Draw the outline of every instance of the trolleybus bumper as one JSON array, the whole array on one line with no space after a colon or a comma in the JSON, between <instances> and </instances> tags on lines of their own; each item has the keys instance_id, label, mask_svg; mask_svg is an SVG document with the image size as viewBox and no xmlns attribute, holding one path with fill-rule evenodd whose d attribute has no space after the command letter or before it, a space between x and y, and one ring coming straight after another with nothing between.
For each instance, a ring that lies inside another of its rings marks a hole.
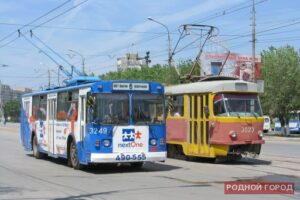
<instances>
[{"instance_id":1,"label":"trolleybus bumper","mask_svg":"<svg viewBox=\"0 0 300 200\"><path fill-rule=\"evenodd\" d=\"M137 153L112 153L107 154L101 153L91 153L91 163L109 163L128 162L144 162L151 161L149 162L160 161L165 161L166 159L167 152L146 152L148 153L144 153L144 154L146 158L144 159L132 159L134 154L139 154ZM120 159L118 159L118 155L120 158L121 154L125 155L125 159ZM126 156L127 156L129 155L131 159L126 159Z\"/></svg>"}]
</instances>

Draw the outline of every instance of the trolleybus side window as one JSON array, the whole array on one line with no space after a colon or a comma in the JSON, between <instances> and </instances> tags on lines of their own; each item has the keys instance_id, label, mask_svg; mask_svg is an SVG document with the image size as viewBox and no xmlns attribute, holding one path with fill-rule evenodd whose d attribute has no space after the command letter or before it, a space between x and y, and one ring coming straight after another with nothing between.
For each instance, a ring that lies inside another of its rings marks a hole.
<instances>
[{"instance_id":1,"label":"trolleybus side window","mask_svg":"<svg viewBox=\"0 0 300 200\"><path fill-rule=\"evenodd\" d=\"M164 100L162 95L150 94L133 94L132 99L132 104L133 109L132 111L133 119L133 123L136 124L162 124L164 121Z\"/></svg>"},{"instance_id":2,"label":"trolleybus side window","mask_svg":"<svg viewBox=\"0 0 300 200\"><path fill-rule=\"evenodd\" d=\"M62 92L58 94L57 116L57 120L62 121L66 121L66 120L70 121L74 120L75 121L77 120L78 106L78 91L76 90L77 91Z\"/></svg>"},{"instance_id":3,"label":"trolleybus side window","mask_svg":"<svg viewBox=\"0 0 300 200\"><path fill-rule=\"evenodd\" d=\"M27 119L30 117L29 111L30 109L30 102L29 101L25 101L24 104L25 115Z\"/></svg>"},{"instance_id":4,"label":"trolleybus side window","mask_svg":"<svg viewBox=\"0 0 300 200\"><path fill-rule=\"evenodd\" d=\"M37 116L39 111L39 96L33 96L32 99L32 113L30 119L31 117L31 121L33 121L37 120Z\"/></svg>"},{"instance_id":5,"label":"trolleybus side window","mask_svg":"<svg viewBox=\"0 0 300 200\"><path fill-rule=\"evenodd\" d=\"M180 96L170 96L169 108L171 116L176 117L182 117L184 113L184 99L182 95Z\"/></svg>"},{"instance_id":6,"label":"trolleybus side window","mask_svg":"<svg viewBox=\"0 0 300 200\"><path fill-rule=\"evenodd\" d=\"M88 122L91 122L99 124L120 124L124 125L129 124L129 98L128 94L119 94L113 93L115 94L101 94L89 95L87 104L88 104L88 113L87 119L88 117Z\"/></svg>"},{"instance_id":7,"label":"trolleybus side window","mask_svg":"<svg viewBox=\"0 0 300 200\"><path fill-rule=\"evenodd\" d=\"M32 112L32 116L33 120L45 121L46 119L47 102L47 100L46 95L42 95L40 96L33 96L33 103L32 108L33 106Z\"/></svg>"}]
</instances>

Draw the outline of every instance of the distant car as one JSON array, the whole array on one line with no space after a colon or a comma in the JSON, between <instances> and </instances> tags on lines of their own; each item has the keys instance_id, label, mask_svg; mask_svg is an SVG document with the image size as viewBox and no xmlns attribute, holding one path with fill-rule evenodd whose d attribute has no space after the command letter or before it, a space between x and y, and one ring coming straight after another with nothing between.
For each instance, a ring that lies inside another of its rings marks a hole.
<instances>
[{"instance_id":1,"label":"distant car","mask_svg":"<svg viewBox=\"0 0 300 200\"><path fill-rule=\"evenodd\" d=\"M264 133L268 133L269 130L271 125L269 124L271 124L270 119L270 117L268 116L263 116L264 118L263 131Z\"/></svg>"}]
</instances>

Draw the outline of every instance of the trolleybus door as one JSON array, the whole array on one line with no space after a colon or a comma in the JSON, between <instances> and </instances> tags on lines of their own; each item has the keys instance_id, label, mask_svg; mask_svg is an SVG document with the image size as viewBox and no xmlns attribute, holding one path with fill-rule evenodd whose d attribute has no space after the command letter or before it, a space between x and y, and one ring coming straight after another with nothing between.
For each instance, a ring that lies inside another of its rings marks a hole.
<instances>
[{"instance_id":1,"label":"trolleybus door","mask_svg":"<svg viewBox=\"0 0 300 200\"><path fill-rule=\"evenodd\" d=\"M80 96L79 109L79 114L80 118L79 123L80 136L80 140L83 148L84 146L85 129L86 113L86 96Z\"/></svg>"},{"instance_id":2,"label":"trolleybus door","mask_svg":"<svg viewBox=\"0 0 300 200\"><path fill-rule=\"evenodd\" d=\"M79 90L79 114L78 112L79 119L78 128L80 135L79 137L83 149L84 147L84 141L86 128L86 110L87 92L91 91L90 90L90 88L87 88Z\"/></svg>"},{"instance_id":3,"label":"trolleybus door","mask_svg":"<svg viewBox=\"0 0 300 200\"><path fill-rule=\"evenodd\" d=\"M209 134L208 136L209 130L209 116L206 116L205 111L208 107L208 94L203 94L205 95L190 95L189 98L189 127L190 133L188 139L188 151L190 154L199 155L209 155Z\"/></svg>"},{"instance_id":4,"label":"trolleybus door","mask_svg":"<svg viewBox=\"0 0 300 200\"><path fill-rule=\"evenodd\" d=\"M48 111L49 109L48 116L48 153L50 154L54 154L55 133L55 129L56 111L57 111L56 106L57 99L52 97L53 96L48 96Z\"/></svg>"},{"instance_id":5,"label":"trolleybus door","mask_svg":"<svg viewBox=\"0 0 300 200\"><path fill-rule=\"evenodd\" d=\"M32 111L32 97L24 97L26 98L23 103L23 109L24 119L21 119L25 121L20 125L24 127L21 128L22 132L22 140L24 146L25 144L25 147L29 148L30 146L31 133L30 128L30 119L29 121Z\"/></svg>"}]
</instances>

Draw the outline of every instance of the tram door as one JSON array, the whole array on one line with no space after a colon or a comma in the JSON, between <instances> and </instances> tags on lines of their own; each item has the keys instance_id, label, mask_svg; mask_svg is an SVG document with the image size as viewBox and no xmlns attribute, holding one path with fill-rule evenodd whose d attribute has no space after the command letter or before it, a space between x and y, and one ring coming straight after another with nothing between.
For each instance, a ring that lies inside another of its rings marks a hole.
<instances>
[{"instance_id":1,"label":"tram door","mask_svg":"<svg viewBox=\"0 0 300 200\"><path fill-rule=\"evenodd\" d=\"M57 100L56 98L52 98L48 96L48 131L48 153L52 154L56 153L54 152L55 148L54 149L55 142L55 130L56 112L57 112L56 105Z\"/></svg>"},{"instance_id":2,"label":"tram door","mask_svg":"<svg viewBox=\"0 0 300 200\"><path fill-rule=\"evenodd\" d=\"M189 131L190 133L188 139L188 150L189 154L198 155L209 155L209 134L208 136L209 130L209 122L208 117L206 113L206 111L208 107L208 94L204 94L202 95L196 94L198 95L189 95Z\"/></svg>"}]
</instances>

